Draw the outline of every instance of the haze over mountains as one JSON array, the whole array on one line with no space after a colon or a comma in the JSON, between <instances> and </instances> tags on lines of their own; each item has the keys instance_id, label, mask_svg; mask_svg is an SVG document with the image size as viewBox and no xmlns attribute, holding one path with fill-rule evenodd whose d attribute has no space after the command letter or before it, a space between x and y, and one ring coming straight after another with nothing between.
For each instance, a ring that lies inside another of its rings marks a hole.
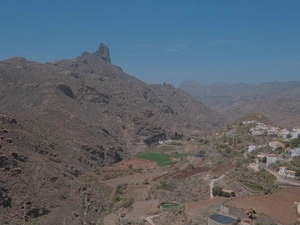
<instances>
[{"instance_id":1,"label":"haze over mountains","mask_svg":"<svg viewBox=\"0 0 300 225\"><path fill-rule=\"evenodd\" d=\"M291 128L299 125L300 117L300 82L295 81L283 82L275 82L265 83L258 85L251 85L243 83L233 84L217 83L210 85L206 85L199 83L196 81L183 81L179 87L184 90L212 109L220 112L227 116L232 121L239 117L249 113L261 113L277 125L288 128Z\"/></svg>"},{"instance_id":2,"label":"haze over mountains","mask_svg":"<svg viewBox=\"0 0 300 225\"><path fill-rule=\"evenodd\" d=\"M85 52L75 59L58 61L44 64L29 61L24 58L13 58L0 62L0 121L2 141L0 166L3 170L1 174L0 204L5 208L3 220L10 224L15 224L29 217L38 217L56 209L68 216L80 206L78 197L82 191L78 182L80 176L101 166L108 165L121 161L123 158L144 150L152 144L160 140L190 137L194 135L204 135L217 130L225 124L224 119L217 113L190 96L184 91L167 84L159 85L149 85L123 72L121 68L111 64L109 49L102 43L96 52L92 53ZM31 206L32 210L24 214L24 203Z\"/></svg>"}]
</instances>

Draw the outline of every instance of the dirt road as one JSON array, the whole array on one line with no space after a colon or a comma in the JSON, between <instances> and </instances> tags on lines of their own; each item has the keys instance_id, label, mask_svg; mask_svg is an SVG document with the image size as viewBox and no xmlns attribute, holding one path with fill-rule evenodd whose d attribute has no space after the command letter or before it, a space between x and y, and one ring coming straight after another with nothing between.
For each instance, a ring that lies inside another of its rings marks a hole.
<instances>
[{"instance_id":1,"label":"dirt road","mask_svg":"<svg viewBox=\"0 0 300 225\"><path fill-rule=\"evenodd\" d=\"M214 182L219 180L223 178L225 175L224 173L223 175L215 179L212 179L210 183L210 198L211 200L214 196L213 195L213 189L212 191L214 184Z\"/></svg>"},{"instance_id":2,"label":"dirt road","mask_svg":"<svg viewBox=\"0 0 300 225\"><path fill-rule=\"evenodd\" d=\"M300 183L295 181L289 180L283 177L277 173L269 169L267 169L268 171L269 172L275 176L276 176L276 177L280 184L281 183L291 185L300 186Z\"/></svg>"}]
</instances>

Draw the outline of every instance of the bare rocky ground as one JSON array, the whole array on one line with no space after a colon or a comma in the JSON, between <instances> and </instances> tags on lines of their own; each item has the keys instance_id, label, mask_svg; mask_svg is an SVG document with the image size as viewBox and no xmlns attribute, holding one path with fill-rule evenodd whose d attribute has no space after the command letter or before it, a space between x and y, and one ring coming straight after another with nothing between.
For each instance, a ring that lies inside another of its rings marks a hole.
<instances>
[{"instance_id":1,"label":"bare rocky ground","mask_svg":"<svg viewBox=\"0 0 300 225\"><path fill-rule=\"evenodd\" d=\"M100 179L105 175L112 175L120 172L108 171L100 175L99 168L112 165L138 153L149 150L151 145L161 140L172 139L179 139L207 134L211 131L216 131L225 123L219 113L211 110L182 90L165 83L163 84L149 85L127 74L119 67L112 64L108 48L101 43L99 47L94 53L84 52L74 59L43 63L33 62L20 57L16 57L0 62L0 134L1 138L0 157L0 220L2 224L28 224L32 223L51 224L99 224L103 217L121 207L111 199L117 182L109 184ZM145 177L140 178L139 172L131 170L119 176L135 175L129 183L142 183ZM134 169L142 168L142 162L139 166L132 162ZM125 170L122 166L116 170Z\"/></svg>"}]
</instances>

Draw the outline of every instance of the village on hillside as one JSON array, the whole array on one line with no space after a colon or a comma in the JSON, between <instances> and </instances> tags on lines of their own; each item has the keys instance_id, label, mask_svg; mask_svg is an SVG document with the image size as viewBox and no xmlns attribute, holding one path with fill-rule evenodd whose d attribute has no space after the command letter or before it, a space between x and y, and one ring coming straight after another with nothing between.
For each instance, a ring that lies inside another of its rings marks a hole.
<instances>
[{"instance_id":1,"label":"village on hillside","mask_svg":"<svg viewBox=\"0 0 300 225\"><path fill-rule=\"evenodd\" d=\"M125 198L125 193L132 198L133 204L127 209L119 209L118 213L125 216L120 218L114 214L105 218L105 224L114 224L116 220L136 224L187 224L191 225L202 224L237 224L241 225L252 224L268 224L273 225L298 224L298 215L300 211L300 199L297 198L300 194L300 128L295 128L288 130L253 120L246 120L237 124L228 126L221 132L211 136L207 135L197 139L188 137L184 139L169 140L161 139L148 152L139 154L134 158L123 161L111 167L102 169L102 178L107 184L119 187L126 184L126 192L120 195L120 199ZM144 218L142 222L132 219L136 217ZM280 203L278 207L274 210L273 205ZM108 171L112 171L110 176ZM118 172L122 169L122 173Z\"/></svg>"},{"instance_id":2,"label":"village on hillside","mask_svg":"<svg viewBox=\"0 0 300 225\"><path fill-rule=\"evenodd\" d=\"M243 121L243 124L248 125L256 125L250 129L251 134L257 136L268 135L277 138L278 140L271 141L268 143L257 145L249 145L248 148L247 153L255 157L255 162L249 164L249 167L257 171L263 168L267 168L269 165L278 161L284 162L288 165L292 160L295 157L300 155L300 147L298 147L298 139L300 136L300 128L298 127L293 128L291 131L259 122L254 120L250 121ZM295 178L296 176L300 176L300 169L296 171L292 170L289 170L287 166L281 166L278 171L279 174L290 178ZM292 165L289 167L293 167Z\"/></svg>"}]
</instances>

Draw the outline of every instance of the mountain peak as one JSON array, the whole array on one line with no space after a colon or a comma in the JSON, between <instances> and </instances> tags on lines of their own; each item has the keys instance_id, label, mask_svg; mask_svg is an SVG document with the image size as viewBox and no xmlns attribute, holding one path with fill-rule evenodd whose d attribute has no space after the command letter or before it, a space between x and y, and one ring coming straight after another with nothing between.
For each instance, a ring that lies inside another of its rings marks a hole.
<instances>
[{"instance_id":1,"label":"mountain peak","mask_svg":"<svg viewBox=\"0 0 300 225\"><path fill-rule=\"evenodd\" d=\"M111 62L111 61L109 53L109 49L105 44L101 43L99 46L97 52L96 50L97 55L101 57L104 60L109 62L110 64Z\"/></svg>"}]
</instances>

